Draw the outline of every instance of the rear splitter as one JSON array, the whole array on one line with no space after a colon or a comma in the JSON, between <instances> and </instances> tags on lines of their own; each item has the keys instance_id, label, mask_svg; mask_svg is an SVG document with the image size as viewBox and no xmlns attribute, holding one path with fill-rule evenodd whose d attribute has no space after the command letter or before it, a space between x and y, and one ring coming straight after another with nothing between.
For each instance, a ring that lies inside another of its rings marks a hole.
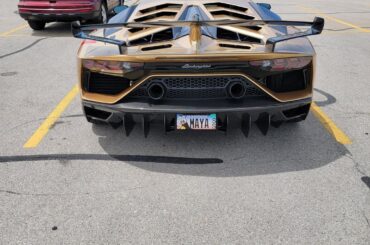
<instances>
[{"instance_id":1,"label":"rear splitter","mask_svg":"<svg viewBox=\"0 0 370 245\"><path fill-rule=\"evenodd\" d=\"M240 102L219 102L215 101L195 102L186 102L185 106L183 101L167 103L148 103L132 101L111 105L87 101L82 100L83 109L87 120L91 122L104 122L115 128L123 126L126 135L129 136L135 125L140 124L146 138L150 130L150 124L155 123L162 123L165 133L171 132L176 130L176 114L204 114L217 113L217 130L221 131L226 133L230 127L231 123L239 123L243 133L247 138L253 121L265 136L271 126L278 127L283 123L287 121L300 121L306 119L313 98L309 98L296 101L283 103L269 100L258 99Z\"/></svg>"}]
</instances>

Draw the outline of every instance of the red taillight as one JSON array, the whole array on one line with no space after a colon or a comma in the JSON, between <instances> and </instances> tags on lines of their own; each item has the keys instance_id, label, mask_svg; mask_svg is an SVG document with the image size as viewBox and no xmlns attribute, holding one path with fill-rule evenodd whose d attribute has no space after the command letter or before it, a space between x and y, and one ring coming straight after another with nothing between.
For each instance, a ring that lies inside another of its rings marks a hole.
<instances>
[{"instance_id":1,"label":"red taillight","mask_svg":"<svg viewBox=\"0 0 370 245\"><path fill-rule=\"evenodd\" d=\"M305 67L309 65L312 61L312 57L296 57L294 58L280 59L264 60L254 61L250 61L249 64L252 67L258 68L262 70L269 71L283 71L287 70L300 69Z\"/></svg>"},{"instance_id":2,"label":"red taillight","mask_svg":"<svg viewBox=\"0 0 370 245\"><path fill-rule=\"evenodd\" d=\"M101 72L116 74L124 74L135 70L142 69L144 65L143 63L124 62L116 61L115 61L93 60L83 60L82 62L83 68L90 70L90 71Z\"/></svg>"}]
</instances>

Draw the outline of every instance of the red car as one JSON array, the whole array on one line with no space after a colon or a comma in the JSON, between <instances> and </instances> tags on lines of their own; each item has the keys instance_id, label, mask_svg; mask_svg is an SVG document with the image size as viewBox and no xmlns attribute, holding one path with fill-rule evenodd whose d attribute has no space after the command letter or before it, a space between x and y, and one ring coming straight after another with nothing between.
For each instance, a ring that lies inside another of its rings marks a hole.
<instances>
[{"instance_id":1,"label":"red car","mask_svg":"<svg viewBox=\"0 0 370 245\"><path fill-rule=\"evenodd\" d=\"M112 11L114 7L124 4L124 0L20 0L18 7L20 16L26 20L27 20L31 28L35 30L40 30L44 29L47 22L64 21L87 20L102 23L107 23L108 17L108 13Z\"/></svg>"}]
</instances>

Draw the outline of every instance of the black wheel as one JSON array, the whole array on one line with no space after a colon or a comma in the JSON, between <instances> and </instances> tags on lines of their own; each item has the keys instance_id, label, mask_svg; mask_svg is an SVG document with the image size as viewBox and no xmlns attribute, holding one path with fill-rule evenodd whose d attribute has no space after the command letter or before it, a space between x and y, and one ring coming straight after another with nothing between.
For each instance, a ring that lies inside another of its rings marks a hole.
<instances>
[{"instance_id":1,"label":"black wheel","mask_svg":"<svg viewBox=\"0 0 370 245\"><path fill-rule=\"evenodd\" d=\"M46 22L42 21L35 21L29 20L28 23L30 27L34 30L43 30L45 28Z\"/></svg>"},{"instance_id":2,"label":"black wheel","mask_svg":"<svg viewBox=\"0 0 370 245\"><path fill-rule=\"evenodd\" d=\"M102 1L100 9L100 13L99 16L96 21L99 23L101 23L106 24L108 21L108 12L107 7L105 3L105 2Z\"/></svg>"}]
</instances>

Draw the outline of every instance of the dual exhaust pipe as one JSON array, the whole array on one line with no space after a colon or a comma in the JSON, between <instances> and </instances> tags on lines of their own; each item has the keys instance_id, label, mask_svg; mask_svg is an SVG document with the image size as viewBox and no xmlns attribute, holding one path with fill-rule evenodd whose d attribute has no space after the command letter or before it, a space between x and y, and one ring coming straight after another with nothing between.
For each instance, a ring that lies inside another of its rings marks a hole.
<instances>
[{"instance_id":1,"label":"dual exhaust pipe","mask_svg":"<svg viewBox=\"0 0 370 245\"><path fill-rule=\"evenodd\" d=\"M148 86L147 91L149 98L156 101L162 100L165 96L166 92L166 90L163 84L161 83L156 82L152 83Z\"/></svg>"},{"instance_id":2,"label":"dual exhaust pipe","mask_svg":"<svg viewBox=\"0 0 370 245\"><path fill-rule=\"evenodd\" d=\"M230 83L227 88L228 92L228 94L231 98L236 100L241 99L245 96L246 92L246 85L240 81L234 81Z\"/></svg>"},{"instance_id":3,"label":"dual exhaust pipe","mask_svg":"<svg viewBox=\"0 0 370 245\"><path fill-rule=\"evenodd\" d=\"M245 96L246 92L247 89L245 84L240 81L233 81L228 85L227 90L229 97L236 100L241 99ZM148 85L147 89L147 93L150 99L154 100L155 101L159 101L163 99L165 97L166 93L166 89L164 85L159 82L155 82Z\"/></svg>"}]
</instances>

